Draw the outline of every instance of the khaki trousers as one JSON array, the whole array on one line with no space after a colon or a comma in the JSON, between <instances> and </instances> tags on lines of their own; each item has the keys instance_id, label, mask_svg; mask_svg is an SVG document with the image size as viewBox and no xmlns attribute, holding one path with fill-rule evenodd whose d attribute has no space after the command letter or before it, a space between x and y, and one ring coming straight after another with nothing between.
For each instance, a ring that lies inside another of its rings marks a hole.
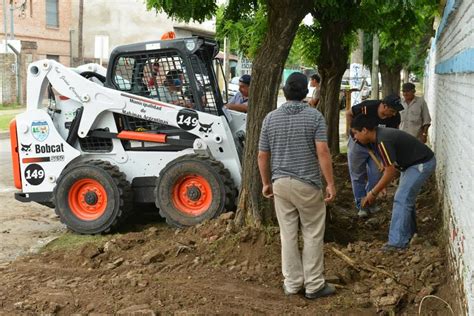
<instances>
[{"instance_id":1,"label":"khaki trousers","mask_svg":"<svg viewBox=\"0 0 474 316\"><path fill-rule=\"evenodd\" d=\"M304 286L306 293L311 293L323 288L325 282L323 274L324 268L324 260L323 241L325 228L326 208L321 190L299 180L287 177L278 179L273 184L273 188L275 207L280 229L282 264L282 271L286 290L292 293L298 292ZM300 226L304 243L303 250L301 256L298 245L298 234Z\"/></svg>"}]
</instances>

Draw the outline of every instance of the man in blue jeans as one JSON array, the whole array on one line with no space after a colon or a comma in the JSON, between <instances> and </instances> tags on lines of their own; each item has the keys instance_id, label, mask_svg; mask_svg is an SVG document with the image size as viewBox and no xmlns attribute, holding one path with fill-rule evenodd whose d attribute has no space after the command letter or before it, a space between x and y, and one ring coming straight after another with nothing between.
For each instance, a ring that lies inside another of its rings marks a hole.
<instances>
[{"instance_id":1,"label":"man in blue jeans","mask_svg":"<svg viewBox=\"0 0 474 316\"><path fill-rule=\"evenodd\" d=\"M391 128L384 128L378 127L373 119L364 115L359 115L352 120L351 130L356 140L364 145L375 144L383 161L384 169L383 176L361 201L362 206L371 205L375 202L377 196L395 177L396 169L401 171L399 186L395 194L389 233L388 243L384 245L382 250L387 251L407 248L411 239L417 230L415 206L416 198L422 186L436 168L436 160L432 150L413 136L403 131Z\"/></svg>"},{"instance_id":2,"label":"man in blue jeans","mask_svg":"<svg viewBox=\"0 0 474 316\"><path fill-rule=\"evenodd\" d=\"M371 146L362 146L355 141L351 132L348 144L348 163L354 197L359 217L364 218L368 216L370 212L375 212L377 208L373 205L369 207L362 207L360 203L362 198L370 191L380 178L381 174L375 162L369 155L369 151L376 152ZM355 105L349 110L346 113L347 120L349 125L354 117L361 114L373 118L376 122L377 126L386 127L398 128L400 121L400 116L399 112L403 110L399 97L395 95L390 95L381 100L367 100Z\"/></svg>"}]
</instances>

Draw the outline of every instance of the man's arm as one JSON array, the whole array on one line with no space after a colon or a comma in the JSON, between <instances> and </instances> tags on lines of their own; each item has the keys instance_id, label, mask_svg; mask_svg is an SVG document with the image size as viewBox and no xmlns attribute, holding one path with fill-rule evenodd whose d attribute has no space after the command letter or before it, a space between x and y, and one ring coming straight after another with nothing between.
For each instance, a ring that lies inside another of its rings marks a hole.
<instances>
[{"instance_id":1,"label":"man's arm","mask_svg":"<svg viewBox=\"0 0 474 316\"><path fill-rule=\"evenodd\" d=\"M362 207L365 207L366 205L370 205L374 203L378 194L393 180L396 174L396 168L393 166L395 165L385 166L383 174L381 178L378 182L368 194L367 196L362 199L361 203Z\"/></svg>"},{"instance_id":2,"label":"man's arm","mask_svg":"<svg viewBox=\"0 0 474 316\"><path fill-rule=\"evenodd\" d=\"M258 165L261 178L263 186L262 191L262 195L263 193L264 197L269 198L273 197L272 183L271 181L270 160L271 154L267 151L259 151L258 154Z\"/></svg>"},{"instance_id":3,"label":"man's arm","mask_svg":"<svg viewBox=\"0 0 474 316\"><path fill-rule=\"evenodd\" d=\"M228 109L240 112L247 113L247 109L248 107L247 103L241 104L230 103L225 105L225 107Z\"/></svg>"},{"instance_id":4,"label":"man's arm","mask_svg":"<svg viewBox=\"0 0 474 316\"><path fill-rule=\"evenodd\" d=\"M327 184L325 202L330 202L334 200L336 195L336 191L335 186L333 175L332 160L328 146L326 142L315 141L316 147L318 160L320 164L321 170L325 179Z\"/></svg>"},{"instance_id":5,"label":"man's arm","mask_svg":"<svg viewBox=\"0 0 474 316\"><path fill-rule=\"evenodd\" d=\"M309 98L308 103L309 104L314 107L316 107L319 102L319 99L317 98Z\"/></svg>"},{"instance_id":6,"label":"man's arm","mask_svg":"<svg viewBox=\"0 0 474 316\"><path fill-rule=\"evenodd\" d=\"M352 110L353 109L349 109L348 111L347 109L345 116L346 114L346 120L348 127L346 133L348 134L345 136L349 136L350 127L354 116Z\"/></svg>"},{"instance_id":7,"label":"man's arm","mask_svg":"<svg viewBox=\"0 0 474 316\"><path fill-rule=\"evenodd\" d=\"M423 124L420 131L420 140L424 143L428 142L427 141L428 130L431 124L431 119L427 105L425 101L423 100L421 115L422 115L422 124Z\"/></svg>"}]
</instances>

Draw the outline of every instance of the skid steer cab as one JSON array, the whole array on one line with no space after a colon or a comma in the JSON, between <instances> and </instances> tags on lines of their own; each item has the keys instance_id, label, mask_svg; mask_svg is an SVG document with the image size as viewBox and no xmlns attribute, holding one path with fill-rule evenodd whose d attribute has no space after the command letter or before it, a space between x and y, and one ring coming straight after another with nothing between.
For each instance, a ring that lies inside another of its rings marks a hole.
<instances>
[{"instance_id":1,"label":"skid steer cab","mask_svg":"<svg viewBox=\"0 0 474 316\"><path fill-rule=\"evenodd\" d=\"M27 84L27 110L11 121L10 130L15 186L22 191L15 194L17 200L25 202L32 201L55 208L62 222L75 232L89 234L108 232L125 222L137 203L154 203L169 224L180 227L193 225L217 216L223 212L235 210L241 179L241 154L246 114L230 111L223 113L223 103L214 68L218 47L214 41L198 37L188 38L141 43L117 47L111 54L107 70L99 65L89 64L74 69L66 67L52 60L40 60L29 65Z\"/></svg>"}]
</instances>

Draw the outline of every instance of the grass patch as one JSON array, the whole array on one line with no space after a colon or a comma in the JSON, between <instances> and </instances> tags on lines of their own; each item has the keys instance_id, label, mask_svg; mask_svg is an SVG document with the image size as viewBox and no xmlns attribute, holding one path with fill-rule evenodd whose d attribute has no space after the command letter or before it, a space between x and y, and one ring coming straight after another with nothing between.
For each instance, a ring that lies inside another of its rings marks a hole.
<instances>
[{"instance_id":1,"label":"grass patch","mask_svg":"<svg viewBox=\"0 0 474 316\"><path fill-rule=\"evenodd\" d=\"M24 108L24 106L20 104L0 104L0 111L5 110L12 110Z\"/></svg>"},{"instance_id":2,"label":"grass patch","mask_svg":"<svg viewBox=\"0 0 474 316\"><path fill-rule=\"evenodd\" d=\"M102 244L111 239L114 235L83 235L77 234L70 232L68 232L49 243L41 249L41 252L48 251L76 249L83 245L88 243L92 243L98 245Z\"/></svg>"},{"instance_id":3,"label":"grass patch","mask_svg":"<svg viewBox=\"0 0 474 316\"><path fill-rule=\"evenodd\" d=\"M9 124L12 119L17 115L15 114L9 114L7 115L0 115L0 131L4 131L9 129Z\"/></svg>"}]
</instances>

